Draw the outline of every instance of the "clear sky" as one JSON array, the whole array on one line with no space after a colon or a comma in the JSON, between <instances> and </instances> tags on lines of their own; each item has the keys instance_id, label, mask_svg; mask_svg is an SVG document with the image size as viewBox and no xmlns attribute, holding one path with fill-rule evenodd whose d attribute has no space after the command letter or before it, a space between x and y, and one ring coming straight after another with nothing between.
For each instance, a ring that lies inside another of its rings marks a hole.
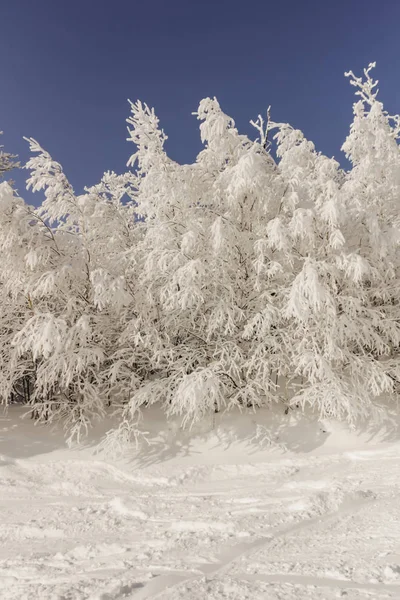
<instances>
[{"instance_id":1,"label":"clear sky","mask_svg":"<svg viewBox=\"0 0 400 600\"><path fill-rule=\"evenodd\" d=\"M133 146L126 141L126 118L129 112L128 99L140 99L154 107L169 138L166 146L172 158L181 162L191 162L200 148L197 120L192 115L202 97L215 95L242 132L252 132L248 122L271 103L273 120L288 122L304 131L321 151L340 158L340 147L347 133L352 114L353 90L342 74L350 68L357 73L371 61L377 60L376 76L381 80L382 97L391 112L400 112L400 57L399 46L400 0L274 0L98 0L10 0L1 4L1 63L0 130L5 130L1 140L8 150L19 154L24 163L28 157L27 146L21 136L34 136L63 166L77 192L81 192L84 185L94 185L106 169L123 172ZM17 185L22 196L22 177L17 177ZM24 193L28 201L32 203L32 195Z\"/></svg>"}]
</instances>

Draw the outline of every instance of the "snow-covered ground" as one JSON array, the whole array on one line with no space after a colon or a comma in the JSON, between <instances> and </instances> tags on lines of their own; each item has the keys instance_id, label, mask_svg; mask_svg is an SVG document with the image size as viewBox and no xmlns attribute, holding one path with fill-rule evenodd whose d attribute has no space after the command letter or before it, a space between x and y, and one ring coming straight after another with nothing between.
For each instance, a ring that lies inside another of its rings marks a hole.
<instances>
[{"instance_id":1,"label":"snow-covered ground","mask_svg":"<svg viewBox=\"0 0 400 600\"><path fill-rule=\"evenodd\" d=\"M118 461L105 458L94 451L104 429L97 428L84 448L67 450L60 431L46 427L34 427L31 420L21 419L22 408L11 408L7 414L0 414L0 599L5 600L98 600L159 598L165 600L288 600L346 598L350 600L400 598L400 443L394 422L352 433L342 426L299 417L293 412L260 412L256 415L218 415L190 434L180 431L176 423L166 423L155 410L148 413L143 426L153 444Z\"/></svg>"}]
</instances>

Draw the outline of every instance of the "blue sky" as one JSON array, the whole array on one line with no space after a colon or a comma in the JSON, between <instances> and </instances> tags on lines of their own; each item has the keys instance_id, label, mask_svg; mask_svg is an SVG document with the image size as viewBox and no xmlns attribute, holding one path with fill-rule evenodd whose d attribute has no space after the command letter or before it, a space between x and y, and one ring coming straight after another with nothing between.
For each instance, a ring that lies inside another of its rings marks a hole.
<instances>
[{"instance_id":1,"label":"blue sky","mask_svg":"<svg viewBox=\"0 0 400 600\"><path fill-rule=\"evenodd\" d=\"M172 158L181 162L191 162L200 148L197 120L192 115L202 97L216 96L227 113L234 118L239 129L253 134L248 122L271 103L273 120L289 122L304 131L321 151L340 158L340 147L347 133L352 116L353 90L342 74L349 69L358 72L371 61L377 60L376 76L381 80L382 98L390 112L400 111L400 37L398 31L400 4L399 0L338 0L332 3L321 0L229 0L141 0L35 0L13 0L2 3L0 125L7 150L18 153L24 163L29 156L24 136L34 136L61 164L77 192L97 182L107 168L122 173L133 147L126 140L126 118L129 113L128 99L140 99L154 107L169 138L166 146ZM31 203L34 197L23 191L23 178L17 176L18 191Z\"/></svg>"}]
</instances>

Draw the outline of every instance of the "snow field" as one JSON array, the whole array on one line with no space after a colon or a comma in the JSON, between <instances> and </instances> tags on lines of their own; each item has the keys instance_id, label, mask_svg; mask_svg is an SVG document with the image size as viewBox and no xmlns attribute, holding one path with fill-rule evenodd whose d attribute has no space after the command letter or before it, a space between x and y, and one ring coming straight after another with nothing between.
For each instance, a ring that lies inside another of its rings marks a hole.
<instances>
[{"instance_id":1,"label":"snow field","mask_svg":"<svg viewBox=\"0 0 400 600\"><path fill-rule=\"evenodd\" d=\"M1 600L113 600L117 599L214 600L371 599L400 598L400 443L379 440L377 436L351 434L337 425L312 450L304 451L308 442L300 442L297 451L269 448L261 449L250 443L245 417L230 417L190 438L164 423L164 432L154 414L150 417L155 431L160 430L158 448L113 461L95 453L96 434L85 448L66 449L57 430L34 427L31 421L21 420L21 410L13 409L0 420L0 594ZM304 438L305 420L290 432L292 445ZM169 436L173 436L180 450L167 451ZM321 425L315 421L308 424L317 439Z\"/></svg>"}]
</instances>

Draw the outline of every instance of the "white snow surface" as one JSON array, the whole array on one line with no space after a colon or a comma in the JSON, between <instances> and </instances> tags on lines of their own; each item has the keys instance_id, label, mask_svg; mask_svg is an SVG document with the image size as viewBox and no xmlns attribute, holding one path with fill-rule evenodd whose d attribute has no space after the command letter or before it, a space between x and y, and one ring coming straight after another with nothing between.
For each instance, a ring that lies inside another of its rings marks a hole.
<instances>
[{"instance_id":1,"label":"white snow surface","mask_svg":"<svg viewBox=\"0 0 400 600\"><path fill-rule=\"evenodd\" d=\"M400 442L396 419L350 431L346 426L278 409L247 414L217 415L190 432L181 430L176 420L167 422L156 409L149 409L142 422L151 443L126 453L123 459L112 460L97 452L98 443L105 431L104 423L93 430L85 447L67 449L60 429L34 425L19 407L13 407L0 415L0 599L5 600L112 600L116 599L211 600L373 599L400 598Z\"/></svg>"}]
</instances>

